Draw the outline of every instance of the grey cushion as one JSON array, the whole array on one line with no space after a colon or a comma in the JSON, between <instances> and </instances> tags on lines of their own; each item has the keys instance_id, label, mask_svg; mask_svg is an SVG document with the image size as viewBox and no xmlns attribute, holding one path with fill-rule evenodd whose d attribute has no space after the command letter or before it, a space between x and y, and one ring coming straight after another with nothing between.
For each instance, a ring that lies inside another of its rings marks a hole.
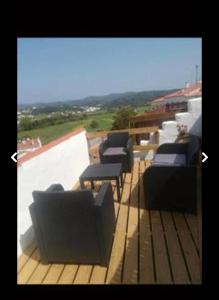
<instances>
[{"instance_id":1,"label":"grey cushion","mask_svg":"<svg viewBox=\"0 0 219 300\"><path fill-rule=\"evenodd\" d=\"M127 153L125 152L123 147L110 147L106 149L103 154L104 156L119 155L126 155Z\"/></svg>"},{"instance_id":2,"label":"grey cushion","mask_svg":"<svg viewBox=\"0 0 219 300\"><path fill-rule=\"evenodd\" d=\"M152 165L167 165L182 166L186 165L186 155L182 154L156 154L152 162Z\"/></svg>"}]
</instances>

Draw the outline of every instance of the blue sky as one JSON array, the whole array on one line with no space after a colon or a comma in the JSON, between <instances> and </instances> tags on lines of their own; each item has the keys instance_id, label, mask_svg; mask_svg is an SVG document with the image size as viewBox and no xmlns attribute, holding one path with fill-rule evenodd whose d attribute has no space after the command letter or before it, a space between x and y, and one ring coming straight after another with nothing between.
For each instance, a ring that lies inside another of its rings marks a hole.
<instances>
[{"instance_id":1,"label":"blue sky","mask_svg":"<svg viewBox=\"0 0 219 300\"><path fill-rule=\"evenodd\" d=\"M199 65L199 79L201 79L201 38L18 38L18 103L26 103L58 101L83 98L89 96L96 96L122 92L179 88L184 86L186 82L195 82L195 65Z\"/></svg>"}]
</instances>

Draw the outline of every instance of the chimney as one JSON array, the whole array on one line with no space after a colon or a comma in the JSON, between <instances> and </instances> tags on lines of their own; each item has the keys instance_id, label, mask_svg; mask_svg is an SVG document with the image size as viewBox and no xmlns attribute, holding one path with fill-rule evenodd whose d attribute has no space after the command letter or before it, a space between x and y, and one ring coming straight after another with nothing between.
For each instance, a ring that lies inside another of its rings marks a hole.
<instances>
[{"instance_id":1,"label":"chimney","mask_svg":"<svg viewBox=\"0 0 219 300\"><path fill-rule=\"evenodd\" d=\"M190 87L190 83L186 83L186 88L189 88Z\"/></svg>"}]
</instances>

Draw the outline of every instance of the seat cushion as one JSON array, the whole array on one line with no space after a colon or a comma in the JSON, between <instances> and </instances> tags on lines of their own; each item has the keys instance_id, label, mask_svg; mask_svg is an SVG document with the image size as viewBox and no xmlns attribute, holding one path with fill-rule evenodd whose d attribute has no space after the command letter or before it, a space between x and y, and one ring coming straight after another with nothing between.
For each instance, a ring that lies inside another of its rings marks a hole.
<instances>
[{"instance_id":1,"label":"seat cushion","mask_svg":"<svg viewBox=\"0 0 219 300\"><path fill-rule=\"evenodd\" d=\"M182 154L156 154L153 160L152 161L152 165L168 165L181 166L185 166L186 164L186 155Z\"/></svg>"},{"instance_id":2,"label":"seat cushion","mask_svg":"<svg viewBox=\"0 0 219 300\"><path fill-rule=\"evenodd\" d=\"M123 147L111 147L107 148L103 154L104 156L108 156L121 155L126 155L127 153L125 152Z\"/></svg>"}]
</instances>

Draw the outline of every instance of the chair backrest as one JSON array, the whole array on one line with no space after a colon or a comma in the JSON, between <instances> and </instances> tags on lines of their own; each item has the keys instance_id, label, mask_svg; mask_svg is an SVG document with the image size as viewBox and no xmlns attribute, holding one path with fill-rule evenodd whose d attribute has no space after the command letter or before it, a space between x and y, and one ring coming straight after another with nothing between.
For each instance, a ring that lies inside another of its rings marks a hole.
<instances>
[{"instance_id":1,"label":"chair backrest","mask_svg":"<svg viewBox=\"0 0 219 300\"><path fill-rule=\"evenodd\" d=\"M195 163L200 149L201 148L201 144L199 139L198 137L194 135L190 135L188 134L183 137L179 138L177 138L175 142L178 143L183 143L187 144L186 151L187 162L188 164L192 164Z\"/></svg>"},{"instance_id":2,"label":"chair backrest","mask_svg":"<svg viewBox=\"0 0 219 300\"><path fill-rule=\"evenodd\" d=\"M109 133L107 136L108 143L109 147L126 147L127 145L127 144L129 137L129 133L127 132L119 132L117 133Z\"/></svg>"},{"instance_id":3,"label":"chair backrest","mask_svg":"<svg viewBox=\"0 0 219 300\"><path fill-rule=\"evenodd\" d=\"M196 163L198 157L199 151L201 147L200 142L198 137L193 135L188 143L187 152L187 160L189 164Z\"/></svg>"},{"instance_id":4,"label":"chair backrest","mask_svg":"<svg viewBox=\"0 0 219 300\"><path fill-rule=\"evenodd\" d=\"M97 240L97 237L95 221L95 213L94 198L92 192L87 190L82 191L67 191L61 192L35 191L33 192L34 206L34 216L35 222L34 226L36 231L40 232L41 238L47 246L47 250L55 248L57 252L63 251L63 245L68 244L69 246L65 248L66 253L66 257L71 256L70 251L80 252L80 248L78 248L78 244L85 247L89 244L88 248L92 251L97 252L99 251Z\"/></svg>"}]
</instances>

